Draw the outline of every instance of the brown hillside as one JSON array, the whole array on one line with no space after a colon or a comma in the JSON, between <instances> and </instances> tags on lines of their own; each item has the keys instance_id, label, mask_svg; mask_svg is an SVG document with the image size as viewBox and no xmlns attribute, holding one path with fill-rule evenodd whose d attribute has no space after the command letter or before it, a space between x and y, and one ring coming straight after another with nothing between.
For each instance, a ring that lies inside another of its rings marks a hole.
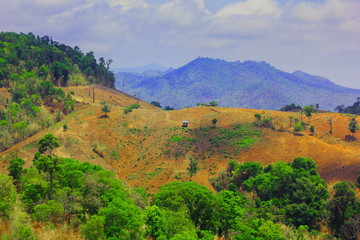
<instances>
[{"instance_id":1,"label":"brown hillside","mask_svg":"<svg viewBox=\"0 0 360 240\"><path fill-rule=\"evenodd\" d=\"M280 160L287 162L299 156L306 156L311 157L317 162L321 176L331 183L341 180L355 181L359 174L360 158L360 140L349 142L343 141L350 132L347 128L350 116L333 113L324 113L314 114L309 124L314 125L316 132L312 136L308 129L301 135L296 135L292 133L289 116L300 119L300 113L288 113L284 112L214 107L201 107L171 111L162 110L140 101L141 109L136 109L127 115L123 114L123 107L138 102L135 98L116 91L98 87L95 88L95 103L92 103L92 92L89 98L89 87L71 87L64 90L75 92L74 98L78 101L83 103L79 109L66 117L63 121L0 154L2 161L0 169L4 174L8 165L8 160L17 155L26 159L26 164L30 167L36 148L35 143L47 132L51 132L60 139L61 145L55 152L59 156L77 159L95 164L99 164L106 169L114 171L119 179L123 179L131 186L145 187L154 192L157 187L167 182L177 180L189 180L187 173L190 158L197 159L201 169L192 180L210 187L208 179L227 167L228 160L247 161L258 161L265 165ZM219 129L232 129L237 123L255 122L254 113L260 113L272 117L276 130L261 128L261 137L252 147L236 151L235 147L230 144L214 144L213 140L217 135ZM111 111L108 118L104 117L99 104L102 100L111 104ZM333 118L333 134L329 135L329 118ZM188 120L190 124L188 129L180 127L183 120ZM63 131L62 126L66 123L70 130ZM218 121L214 129L212 121L215 117ZM174 141L175 137L181 137L181 141ZM360 134L356 132L355 137L360 138ZM305 116L304 121L308 120Z\"/></svg>"}]
</instances>

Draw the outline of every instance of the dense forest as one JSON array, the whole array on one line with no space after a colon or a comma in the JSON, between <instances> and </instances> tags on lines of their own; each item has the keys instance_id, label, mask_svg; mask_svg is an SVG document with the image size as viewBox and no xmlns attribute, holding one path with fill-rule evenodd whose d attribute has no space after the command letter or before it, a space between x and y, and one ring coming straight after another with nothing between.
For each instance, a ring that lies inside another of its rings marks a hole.
<instances>
[{"instance_id":1,"label":"dense forest","mask_svg":"<svg viewBox=\"0 0 360 240\"><path fill-rule=\"evenodd\" d=\"M108 69L113 60L110 59L106 61L101 57L97 63L93 52L89 52L85 54L77 46L73 48L64 44L54 41L51 37L47 36L40 37L36 36L32 33L26 34L21 33L19 34L11 32L0 32L0 87L7 87L18 81L27 74L33 74L32 78L37 77L37 78L50 80L54 85L61 86L80 85L86 83L96 83L113 88L115 80L113 73Z\"/></svg>"},{"instance_id":2,"label":"dense forest","mask_svg":"<svg viewBox=\"0 0 360 240\"><path fill-rule=\"evenodd\" d=\"M80 85L98 84L110 87L114 87L114 75L109 69L112 60L105 61L102 57L97 63L93 51L85 54L77 47L73 48L54 41L49 36L39 37L31 33L27 34L19 34L11 32L0 32L0 87L7 88L10 93L11 99L0 95L0 151L2 151L60 120L74 109L75 102L71 97L71 93L66 94L62 89L57 87Z\"/></svg>"},{"instance_id":3,"label":"dense forest","mask_svg":"<svg viewBox=\"0 0 360 240\"><path fill-rule=\"evenodd\" d=\"M355 196L355 184L347 182L339 182L333 188L334 193L331 199L327 183L319 176L315 162L310 158L300 157L287 164L281 161L264 167L257 163L246 162L242 164L231 160L226 170L210 180L217 192L216 194L203 186L192 182L173 182L163 185L158 192L152 195L147 194L145 189L127 188L122 181L114 178L114 174L96 165L92 165L86 162L81 163L74 159L60 158L52 153L54 149L60 146L59 140L53 134L47 134L38 141L38 150L33 159L31 168L24 168L25 161L20 158L12 159L8 168L10 175L0 175L0 214L3 220L11 219L11 229L4 235L5 239L37 239L32 225L43 221L49 228L65 224L74 231L78 231L84 239L160 239L185 240L200 239L213 240L215 235L237 240L262 239L328 239L334 236L343 239L356 240L359 233L360 211L360 203Z\"/></svg>"}]
</instances>

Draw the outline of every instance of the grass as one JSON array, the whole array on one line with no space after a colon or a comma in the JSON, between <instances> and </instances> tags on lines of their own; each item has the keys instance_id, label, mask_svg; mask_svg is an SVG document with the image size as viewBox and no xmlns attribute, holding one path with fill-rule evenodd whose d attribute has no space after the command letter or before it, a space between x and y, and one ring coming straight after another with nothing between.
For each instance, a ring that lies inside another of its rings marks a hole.
<instances>
[{"instance_id":1,"label":"grass","mask_svg":"<svg viewBox=\"0 0 360 240\"><path fill-rule=\"evenodd\" d=\"M217 129L217 135L212 138L209 139L212 145L218 146L223 145L228 145L235 146L237 151L241 149L242 148L247 148L249 147L256 142L257 142L261 134L258 128L248 123L244 123L246 124L238 124L232 129L227 129L223 128Z\"/></svg>"}]
</instances>

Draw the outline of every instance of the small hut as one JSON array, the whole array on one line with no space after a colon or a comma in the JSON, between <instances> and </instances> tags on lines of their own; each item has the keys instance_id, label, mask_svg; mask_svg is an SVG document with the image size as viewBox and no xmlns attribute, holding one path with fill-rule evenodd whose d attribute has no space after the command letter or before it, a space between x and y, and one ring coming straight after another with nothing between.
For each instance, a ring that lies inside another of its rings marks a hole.
<instances>
[{"instance_id":1,"label":"small hut","mask_svg":"<svg viewBox=\"0 0 360 240\"><path fill-rule=\"evenodd\" d=\"M182 123L182 127L188 127L189 123L189 121L183 121Z\"/></svg>"}]
</instances>

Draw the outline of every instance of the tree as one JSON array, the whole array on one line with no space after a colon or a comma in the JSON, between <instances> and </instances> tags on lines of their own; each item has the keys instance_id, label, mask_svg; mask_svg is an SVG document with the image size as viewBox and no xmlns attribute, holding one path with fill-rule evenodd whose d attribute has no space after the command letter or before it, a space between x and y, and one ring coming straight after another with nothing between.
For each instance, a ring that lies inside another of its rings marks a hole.
<instances>
[{"instance_id":1,"label":"tree","mask_svg":"<svg viewBox=\"0 0 360 240\"><path fill-rule=\"evenodd\" d=\"M103 106L101 110L101 111L105 113L105 117L108 117L107 113L108 114L110 112L110 108L109 105L105 102L103 102L99 103L103 105Z\"/></svg>"},{"instance_id":2,"label":"tree","mask_svg":"<svg viewBox=\"0 0 360 240\"><path fill-rule=\"evenodd\" d=\"M47 156L36 152L33 162L35 166L38 170L39 171L43 172L48 173L49 177L49 184L50 182L49 191L49 200L53 199L52 198L53 186L53 180L54 176L59 169L58 166L60 160L57 156L53 157Z\"/></svg>"},{"instance_id":3,"label":"tree","mask_svg":"<svg viewBox=\"0 0 360 240\"><path fill-rule=\"evenodd\" d=\"M234 192L226 190L222 190L217 194L218 210L218 222L219 220L218 229L218 235L220 236L224 235L225 239L229 239L229 234L230 230L235 230L239 224L239 220L244 217L245 209L245 204L248 202L244 196Z\"/></svg>"},{"instance_id":4,"label":"tree","mask_svg":"<svg viewBox=\"0 0 360 240\"><path fill-rule=\"evenodd\" d=\"M16 197L16 191L15 187L12 182L12 180L9 176L5 175L0 175L0 217L2 217L9 218L10 214L15 203Z\"/></svg>"},{"instance_id":5,"label":"tree","mask_svg":"<svg viewBox=\"0 0 360 240\"><path fill-rule=\"evenodd\" d=\"M215 101L211 101L210 103L209 101L209 105L215 107L219 106L217 105L219 104Z\"/></svg>"},{"instance_id":6,"label":"tree","mask_svg":"<svg viewBox=\"0 0 360 240\"><path fill-rule=\"evenodd\" d=\"M260 122L262 119L262 115L258 113L257 113L254 115L256 119Z\"/></svg>"},{"instance_id":7,"label":"tree","mask_svg":"<svg viewBox=\"0 0 360 240\"><path fill-rule=\"evenodd\" d=\"M343 113L345 109L345 106L343 105L340 105L336 106L334 110L337 111L339 112L337 113Z\"/></svg>"},{"instance_id":8,"label":"tree","mask_svg":"<svg viewBox=\"0 0 360 240\"><path fill-rule=\"evenodd\" d=\"M7 169L9 172L9 176L12 176L15 182L17 182L19 181L23 171L23 167L25 163L24 159L20 158L16 158L12 160L11 161L9 167Z\"/></svg>"},{"instance_id":9,"label":"tree","mask_svg":"<svg viewBox=\"0 0 360 240\"><path fill-rule=\"evenodd\" d=\"M359 128L357 124L357 122L356 118L353 117L350 121L348 127L348 128L351 132L353 136L354 136L354 135Z\"/></svg>"},{"instance_id":10,"label":"tree","mask_svg":"<svg viewBox=\"0 0 360 240\"><path fill-rule=\"evenodd\" d=\"M212 122L214 126L215 129L216 125L216 124L218 121L215 117L212 121Z\"/></svg>"},{"instance_id":11,"label":"tree","mask_svg":"<svg viewBox=\"0 0 360 240\"><path fill-rule=\"evenodd\" d=\"M190 157L190 163L188 168L187 168L189 176L190 176L190 182L192 178L192 176L196 175L196 173L197 173L199 169L197 160L193 159L195 158Z\"/></svg>"},{"instance_id":12,"label":"tree","mask_svg":"<svg viewBox=\"0 0 360 240\"><path fill-rule=\"evenodd\" d=\"M152 101L151 104L151 105L155 106L159 108L161 108L161 107L160 103L156 101Z\"/></svg>"},{"instance_id":13,"label":"tree","mask_svg":"<svg viewBox=\"0 0 360 240\"><path fill-rule=\"evenodd\" d=\"M115 198L107 207L100 210L99 215L104 217L104 231L107 238L123 240L132 239L142 239L144 222L142 212L140 208L135 205L124 200L119 198Z\"/></svg>"},{"instance_id":14,"label":"tree","mask_svg":"<svg viewBox=\"0 0 360 240\"><path fill-rule=\"evenodd\" d=\"M63 218L64 214L64 209L62 204L54 200L50 200L45 204L40 204L35 206L33 216L35 220L47 222L50 221L56 223L60 222Z\"/></svg>"},{"instance_id":15,"label":"tree","mask_svg":"<svg viewBox=\"0 0 360 240\"><path fill-rule=\"evenodd\" d=\"M169 106L165 106L164 110L171 111L169 110L174 110L174 108Z\"/></svg>"},{"instance_id":16,"label":"tree","mask_svg":"<svg viewBox=\"0 0 360 240\"><path fill-rule=\"evenodd\" d=\"M208 189L205 186L199 185L193 182L185 182L183 183L175 181L166 184L162 186L160 190L155 194L152 200L152 204L175 212L180 211L186 211L189 215L195 226L196 227L201 230L207 230L211 231L215 233L217 224L216 209L216 199L214 194Z\"/></svg>"},{"instance_id":17,"label":"tree","mask_svg":"<svg viewBox=\"0 0 360 240\"><path fill-rule=\"evenodd\" d=\"M346 219L345 215L346 209L354 203L355 199L355 186L353 183L347 182L340 182L336 184L335 183L334 190L336 191L334 196L330 203L330 212L331 210L330 222L332 226L335 230L337 235L339 235L342 227Z\"/></svg>"},{"instance_id":18,"label":"tree","mask_svg":"<svg viewBox=\"0 0 360 240\"><path fill-rule=\"evenodd\" d=\"M315 110L314 106L310 105L308 105L304 107L303 110L305 113L305 114L308 118L308 124L310 119L312 115L312 114Z\"/></svg>"},{"instance_id":19,"label":"tree","mask_svg":"<svg viewBox=\"0 0 360 240\"><path fill-rule=\"evenodd\" d=\"M311 133L314 133L315 132L315 128L312 124L310 128Z\"/></svg>"},{"instance_id":20,"label":"tree","mask_svg":"<svg viewBox=\"0 0 360 240\"><path fill-rule=\"evenodd\" d=\"M94 240L92 239L102 240L106 239L106 237L104 231L105 218L102 216L94 215L85 223L87 224L82 225L81 230L81 235L87 240Z\"/></svg>"},{"instance_id":21,"label":"tree","mask_svg":"<svg viewBox=\"0 0 360 240\"><path fill-rule=\"evenodd\" d=\"M47 151L49 152L50 159L52 156L52 150L60 146L60 144L58 138L53 135L52 133L49 133L47 134L39 140L38 145L38 150L41 155Z\"/></svg>"}]
</instances>

